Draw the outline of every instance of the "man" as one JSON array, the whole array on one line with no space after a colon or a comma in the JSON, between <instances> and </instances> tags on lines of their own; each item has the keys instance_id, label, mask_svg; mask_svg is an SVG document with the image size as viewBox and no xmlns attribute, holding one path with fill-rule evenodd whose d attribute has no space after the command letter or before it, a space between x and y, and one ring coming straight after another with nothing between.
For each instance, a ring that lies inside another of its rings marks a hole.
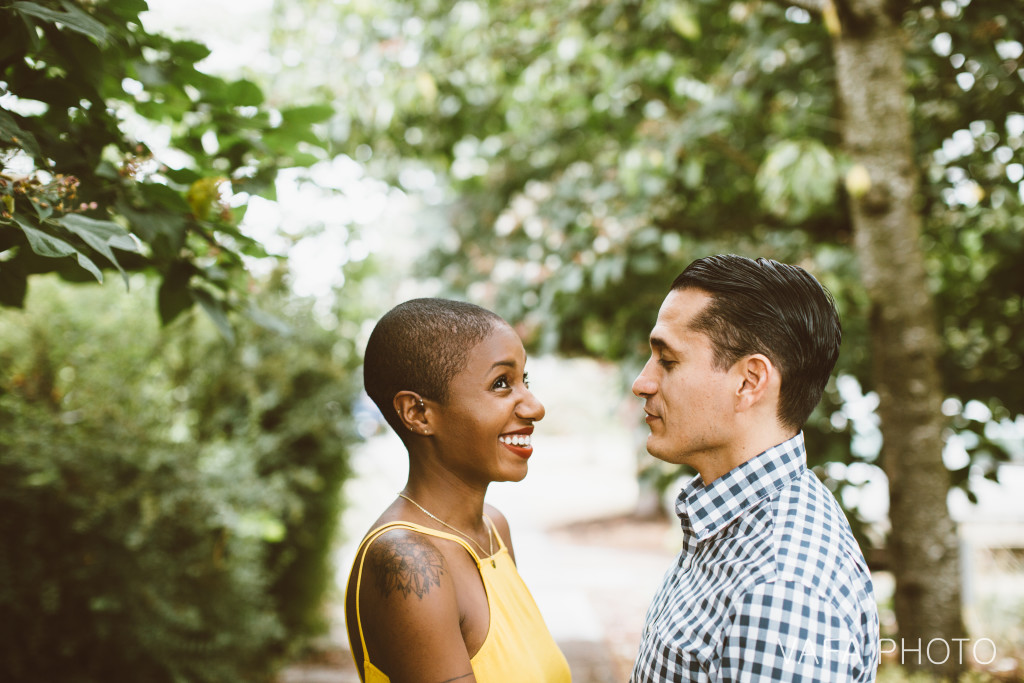
<instances>
[{"instance_id":1,"label":"man","mask_svg":"<svg viewBox=\"0 0 1024 683\"><path fill-rule=\"evenodd\" d=\"M818 402L840 351L841 329L832 297L800 267L724 254L694 261L678 276L663 304L650 337L651 357L633 384L633 392L644 400L650 432L646 449L658 459L695 468L698 474L681 492L675 505L684 533L683 548L649 607L632 683L695 681L874 681L878 662L878 616L868 569L848 524L833 496L806 466L802 426Z\"/></svg>"}]
</instances>

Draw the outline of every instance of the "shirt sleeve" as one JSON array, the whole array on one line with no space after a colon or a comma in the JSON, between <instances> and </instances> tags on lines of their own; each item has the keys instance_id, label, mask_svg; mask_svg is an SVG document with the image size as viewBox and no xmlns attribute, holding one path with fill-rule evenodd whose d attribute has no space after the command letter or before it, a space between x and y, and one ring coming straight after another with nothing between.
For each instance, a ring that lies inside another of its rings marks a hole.
<instances>
[{"instance_id":1,"label":"shirt sleeve","mask_svg":"<svg viewBox=\"0 0 1024 683\"><path fill-rule=\"evenodd\" d=\"M797 582L775 581L758 585L738 599L725 627L721 644L719 672L711 680L732 683L773 680L778 681L844 683L858 683L871 679L866 673L870 664L871 654L865 650L862 640L840 616L835 608L812 589Z\"/></svg>"}]
</instances>

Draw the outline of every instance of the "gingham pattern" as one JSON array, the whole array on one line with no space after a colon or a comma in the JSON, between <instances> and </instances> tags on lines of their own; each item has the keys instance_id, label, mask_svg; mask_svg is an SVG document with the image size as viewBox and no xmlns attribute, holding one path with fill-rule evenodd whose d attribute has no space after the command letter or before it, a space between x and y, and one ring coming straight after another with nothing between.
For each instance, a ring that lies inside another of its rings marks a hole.
<instances>
[{"instance_id":1,"label":"gingham pattern","mask_svg":"<svg viewBox=\"0 0 1024 683\"><path fill-rule=\"evenodd\" d=\"M868 682L875 679L879 655L879 620L868 569L848 524L833 496L806 466L803 433L763 453L705 487L698 475L681 491L676 506L684 534L684 545L674 566L670 568L649 609L631 683L701 681L819 681L831 683Z\"/></svg>"}]
</instances>

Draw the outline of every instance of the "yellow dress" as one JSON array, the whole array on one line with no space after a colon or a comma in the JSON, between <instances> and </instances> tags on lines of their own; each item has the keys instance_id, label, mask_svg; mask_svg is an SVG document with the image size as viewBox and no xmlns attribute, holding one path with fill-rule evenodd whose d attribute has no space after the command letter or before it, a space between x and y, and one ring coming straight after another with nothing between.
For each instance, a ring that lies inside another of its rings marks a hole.
<instances>
[{"instance_id":1,"label":"yellow dress","mask_svg":"<svg viewBox=\"0 0 1024 683\"><path fill-rule=\"evenodd\" d=\"M499 534L499 551L483 561L466 541L456 536L408 522L393 522L374 529L360 545L360 550L390 529L401 528L460 543L474 559L486 591L490 612L490 624L484 643L471 659L472 670L477 683L571 683L571 674L567 661L555 642ZM364 683L389 683L389 678L369 660L359 613L359 594L365 552L357 567L355 612L363 655Z\"/></svg>"}]
</instances>

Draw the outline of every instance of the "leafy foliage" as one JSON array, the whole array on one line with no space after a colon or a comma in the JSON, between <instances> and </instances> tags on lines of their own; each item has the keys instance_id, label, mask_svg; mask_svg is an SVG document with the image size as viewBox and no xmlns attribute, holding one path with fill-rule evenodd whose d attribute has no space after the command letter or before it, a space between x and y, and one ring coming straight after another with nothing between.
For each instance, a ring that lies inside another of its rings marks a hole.
<instances>
[{"instance_id":1,"label":"leafy foliage","mask_svg":"<svg viewBox=\"0 0 1024 683\"><path fill-rule=\"evenodd\" d=\"M529 342L544 349L634 361L646 353L646 337L669 282L692 258L725 251L772 258L805 266L834 291L846 331L838 372L855 376L866 392L872 389L867 338L869 308L854 258L845 193L858 190L856 170L841 153L829 16L811 15L799 3L707 0L517 1L391 2L331 4L307 1L308 12L339 27L336 47L310 57L310 64L347 63L330 84L340 104L339 147L443 215L447 227L422 273L442 275L453 292L465 293L517 321ZM1024 283L1017 265L1024 242L1021 210L1024 7L1010 0L945 2L908 2L901 17L906 44L929 272L941 315L946 390L961 401L981 400L999 417L1024 412L1019 383L1012 382L1024 354ZM815 465L873 457L851 451L852 432L839 394L833 388L806 428ZM1006 453L989 442L997 459Z\"/></svg>"},{"instance_id":2,"label":"leafy foliage","mask_svg":"<svg viewBox=\"0 0 1024 683\"><path fill-rule=\"evenodd\" d=\"M228 347L207 319L189 313L163 332L147 299L109 287L61 286L53 279L39 279L23 313L8 309L0 318L0 527L0 605L7 617L0 629L0 678L12 681L67 680L121 680L126 670L141 681L264 681L278 662L324 628L323 602L331 583L330 553L347 463L345 444L352 441L350 407L356 388L350 343L313 321L310 303L285 296L280 281L252 294L276 319L237 325L238 344ZM132 287L155 294L156 285L135 277Z\"/></svg>"},{"instance_id":3,"label":"leafy foliage","mask_svg":"<svg viewBox=\"0 0 1024 683\"><path fill-rule=\"evenodd\" d=\"M145 681L229 681L252 678L266 667L270 646L285 634L266 594L268 575L262 568L264 548L259 538L238 533L230 519L268 504L268 487L249 470L204 474L196 448L152 442L149 429L107 423L66 425L50 412L20 402L8 394L0 399L4 436L0 467L6 484L0 492L5 547L0 564L4 620L0 667L9 681L118 679L126 669Z\"/></svg>"},{"instance_id":4,"label":"leafy foliage","mask_svg":"<svg viewBox=\"0 0 1024 683\"><path fill-rule=\"evenodd\" d=\"M32 274L55 272L68 280L103 279L104 269L157 272L161 278L158 307L165 324L198 303L229 337L228 312L243 311L246 280L243 256L265 256L261 246L238 229L250 195L273 195L278 168L307 165L324 156L315 127L333 114L330 106L313 102L275 110L268 105L259 86L248 80L227 81L203 72L200 64L210 51L202 44L146 33L138 16L147 8L144 0L103 0L99 2L40 0L0 0L0 305L21 306ZM161 138L167 141L154 150L144 140Z\"/></svg>"}]
</instances>

